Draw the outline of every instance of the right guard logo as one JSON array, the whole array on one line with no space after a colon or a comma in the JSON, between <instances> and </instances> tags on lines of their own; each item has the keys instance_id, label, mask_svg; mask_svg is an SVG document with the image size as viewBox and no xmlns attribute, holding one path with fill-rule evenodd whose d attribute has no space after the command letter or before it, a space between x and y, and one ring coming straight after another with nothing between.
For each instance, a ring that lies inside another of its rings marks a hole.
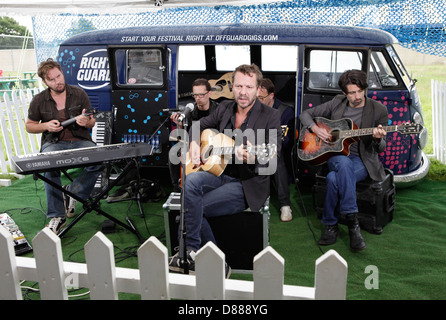
<instances>
[{"instance_id":1,"label":"right guard logo","mask_svg":"<svg viewBox=\"0 0 446 320\"><path fill-rule=\"evenodd\" d=\"M84 53L80 58L78 57L82 54L78 47L74 50L70 50L66 49L60 52L59 55L58 60L62 67L66 75L75 78L79 87L88 90L95 90L103 88L110 84L110 75L108 58L107 53L107 49L97 49Z\"/></svg>"},{"instance_id":2,"label":"right guard logo","mask_svg":"<svg viewBox=\"0 0 446 320\"><path fill-rule=\"evenodd\" d=\"M102 88L106 86L110 83L110 74L107 53L106 49L97 49L84 54L81 59L78 71L76 77L79 86L84 89L90 90L94 90Z\"/></svg>"}]
</instances>

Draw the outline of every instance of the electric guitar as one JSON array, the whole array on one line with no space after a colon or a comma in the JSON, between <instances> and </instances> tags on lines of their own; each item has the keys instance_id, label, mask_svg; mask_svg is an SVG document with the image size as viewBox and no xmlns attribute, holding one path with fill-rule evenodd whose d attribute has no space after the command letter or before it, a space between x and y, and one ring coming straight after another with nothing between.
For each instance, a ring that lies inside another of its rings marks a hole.
<instances>
[{"instance_id":1,"label":"electric guitar","mask_svg":"<svg viewBox=\"0 0 446 320\"><path fill-rule=\"evenodd\" d=\"M201 163L198 165L193 164L190 157L189 152L186 155L186 165L185 174L187 175L193 172L200 171L207 171L219 177L225 169L228 163L232 161L232 155L235 151L234 140L230 137L224 134L211 129L206 129L201 134L200 138L201 142L200 147L201 145ZM246 146L248 152L255 155L259 163L265 163L275 156L277 149L275 145L271 145L254 146Z\"/></svg>"},{"instance_id":2,"label":"electric guitar","mask_svg":"<svg viewBox=\"0 0 446 320\"><path fill-rule=\"evenodd\" d=\"M329 120L321 117L317 117L313 120L320 127L326 128L331 135L330 142L325 142L319 138L316 134L309 131L308 128L303 128L299 136L298 147L298 158L312 165L319 165L325 163L331 156L338 155L348 155L350 152L350 145L358 141L360 136L369 135L373 134L373 128L358 129L351 119ZM419 134L423 129L421 124L405 123L400 125L384 126L383 129L387 132L398 132L402 134Z\"/></svg>"}]
</instances>

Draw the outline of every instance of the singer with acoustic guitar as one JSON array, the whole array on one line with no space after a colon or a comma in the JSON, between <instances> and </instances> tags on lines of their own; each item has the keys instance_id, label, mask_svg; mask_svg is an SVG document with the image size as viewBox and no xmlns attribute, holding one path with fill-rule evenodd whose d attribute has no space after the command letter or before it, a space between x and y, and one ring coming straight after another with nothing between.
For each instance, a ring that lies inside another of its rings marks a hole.
<instances>
[{"instance_id":1,"label":"singer with acoustic guitar","mask_svg":"<svg viewBox=\"0 0 446 320\"><path fill-rule=\"evenodd\" d=\"M184 259L185 267L179 253L169 258L169 270L176 272L186 272L193 273L195 269L195 255L198 250L209 241L216 243L213 233L206 219L210 217L235 214L244 210L249 207L253 212L259 211L269 196L270 190L270 175L274 173L274 164L278 164L275 155L280 154L281 136L280 115L278 111L263 104L257 99L258 91L263 77L259 68L255 65L240 65L233 73L233 86L234 100L228 100L221 102L215 111L208 116L203 118L190 128L190 147L189 152L192 163L201 169L188 174L183 185L186 233L185 241L186 255ZM224 170L214 174L207 169L209 163L219 158L227 160ZM276 151L266 157L257 155L272 145L277 146ZM224 141L223 148L215 147L207 148L214 143ZM225 151L225 155L214 157L215 150L220 155L220 151ZM209 143L203 145L204 136L210 137ZM217 135L208 134L210 129L214 129ZM230 275L230 269L227 265L226 275ZM231 230L228 230L228 237L231 237Z\"/></svg>"},{"instance_id":2,"label":"singer with acoustic guitar","mask_svg":"<svg viewBox=\"0 0 446 320\"><path fill-rule=\"evenodd\" d=\"M361 70L348 70L341 75L338 82L343 94L337 96L330 101L306 110L299 116L303 129L307 129L315 135L318 144L330 146L335 140L327 126L320 122L316 123L315 118L325 118L331 120L348 119L359 128L373 128L370 135L363 136L350 145L346 153L333 155L326 160L329 172L326 178L327 183L326 195L322 219L325 229L318 243L322 245L329 245L335 243L339 234L338 223L338 214L345 215L348 223L351 250L361 250L366 248L366 244L361 234L357 215L358 209L356 199L356 183L369 177L376 181L382 181L385 177L384 169L378 155L386 149L386 132L383 127L388 124L388 111L384 105L372 99L367 98L366 91L368 87L367 75ZM299 148L303 148L304 144L299 140Z\"/></svg>"}]
</instances>

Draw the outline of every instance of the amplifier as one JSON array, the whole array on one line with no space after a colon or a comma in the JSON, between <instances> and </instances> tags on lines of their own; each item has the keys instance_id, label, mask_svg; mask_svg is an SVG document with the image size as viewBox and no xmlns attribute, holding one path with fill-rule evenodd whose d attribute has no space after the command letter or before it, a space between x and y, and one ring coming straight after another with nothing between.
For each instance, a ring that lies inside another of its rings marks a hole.
<instances>
[{"instance_id":1,"label":"amplifier","mask_svg":"<svg viewBox=\"0 0 446 320\"><path fill-rule=\"evenodd\" d=\"M225 258L233 273L248 273L253 271L253 260L255 256L267 246L269 245L269 204L267 203L261 208L260 212L252 212L248 210L236 214L210 218L208 220L220 250L225 253ZM180 199L181 193L171 193L169 197L163 206L166 240L166 247L168 248L170 256L176 253L179 245L178 234L181 204Z\"/></svg>"}]
</instances>

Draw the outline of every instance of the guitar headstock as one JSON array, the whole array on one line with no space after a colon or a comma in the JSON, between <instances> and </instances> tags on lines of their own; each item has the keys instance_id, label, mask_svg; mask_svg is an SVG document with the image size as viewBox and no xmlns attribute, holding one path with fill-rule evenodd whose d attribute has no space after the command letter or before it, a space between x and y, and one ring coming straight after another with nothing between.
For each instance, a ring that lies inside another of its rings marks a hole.
<instances>
[{"instance_id":1,"label":"guitar headstock","mask_svg":"<svg viewBox=\"0 0 446 320\"><path fill-rule=\"evenodd\" d=\"M397 131L402 134L418 134L422 132L423 128L424 127L420 124L410 123L404 123L402 124L397 126Z\"/></svg>"}]
</instances>

